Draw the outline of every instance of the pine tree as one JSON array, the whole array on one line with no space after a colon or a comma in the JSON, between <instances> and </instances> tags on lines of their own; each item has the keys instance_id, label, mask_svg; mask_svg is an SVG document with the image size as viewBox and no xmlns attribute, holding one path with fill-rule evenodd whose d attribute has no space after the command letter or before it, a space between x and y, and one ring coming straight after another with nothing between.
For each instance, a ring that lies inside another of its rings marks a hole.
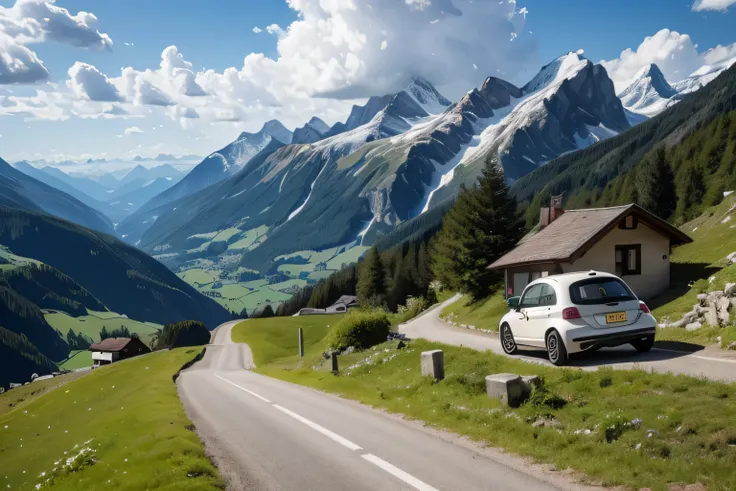
<instances>
[{"instance_id":1,"label":"pine tree","mask_svg":"<svg viewBox=\"0 0 736 491\"><path fill-rule=\"evenodd\" d=\"M637 170L635 180L636 184L638 204L647 210L663 219L667 219L671 217L677 207L677 196L672 169L667 160L664 147L660 146L656 151L653 159L646 159Z\"/></svg>"},{"instance_id":2,"label":"pine tree","mask_svg":"<svg viewBox=\"0 0 736 491\"><path fill-rule=\"evenodd\" d=\"M386 283L386 275L383 262L378 249L374 246L369 250L361 264L358 272L357 295L359 303L363 305L381 306L385 303L387 290Z\"/></svg>"},{"instance_id":3,"label":"pine tree","mask_svg":"<svg viewBox=\"0 0 736 491\"><path fill-rule=\"evenodd\" d=\"M515 245L521 235L522 227L517 217L515 201L508 196L508 190L498 160L494 158L488 160L478 181L478 186L470 189L463 188L455 204L445 218L433 252L433 275L444 285L470 294L475 301L490 295L493 284L497 281L497 274L487 269L487 266Z\"/></svg>"},{"instance_id":4,"label":"pine tree","mask_svg":"<svg viewBox=\"0 0 736 491\"><path fill-rule=\"evenodd\" d=\"M105 326L103 324L103 326L100 332L100 341L104 341L106 339L110 338L110 335Z\"/></svg>"}]
</instances>

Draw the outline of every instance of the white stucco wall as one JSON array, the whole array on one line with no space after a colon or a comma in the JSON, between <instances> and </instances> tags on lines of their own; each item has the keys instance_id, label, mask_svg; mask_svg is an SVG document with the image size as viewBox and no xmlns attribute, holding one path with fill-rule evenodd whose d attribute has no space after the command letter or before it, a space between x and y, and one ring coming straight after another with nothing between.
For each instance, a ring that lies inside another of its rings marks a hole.
<instances>
[{"instance_id":1,"label":"white stucco wall","mask_svg":"<svg viewBox=\"0 0 736 491\"><path fill-rule=\"evenodd\" d=\"M641 244L641 275L628 275L622 277L640 298L647 299L654 297L669 287L670 283L670 260L669 253L670 243L668 238L655 231L640 221L635 230L624 230L615 228L605 236L584 255L572 264L562 264L563 272L585 271L593 269L615 274L615 246Z\"/></svg>"}]
</instances>

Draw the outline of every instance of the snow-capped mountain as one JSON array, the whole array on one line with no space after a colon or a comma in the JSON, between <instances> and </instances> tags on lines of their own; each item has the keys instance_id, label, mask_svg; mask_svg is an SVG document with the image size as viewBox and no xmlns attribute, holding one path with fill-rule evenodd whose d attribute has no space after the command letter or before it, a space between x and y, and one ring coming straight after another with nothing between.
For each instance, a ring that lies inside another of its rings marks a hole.
<instances>
[{"instance_id":1,"label":"snow-capped mountain","mask_svg":"<svg viewBox=\"0 0 736 491\"><path fill-rule=\"evenodd\" d=\"M693 73L687 78L677 83L673 84L673 88L677 91L678 95L683 96L687 94L698 90L712 81L736 63L736 56L713 65L705 65Z\"/></svg>"},{"instance_id":2,"label":"snow-capped mountain","mask_svg":"<svg viewBox=\"0 0 736 491\"><path fill-rule=\"evenodd\" d=\"M264 226L270 229L263 243L243 259L265 261L294 250L296 240L300 248L316 250L361 241L365 246L400 223L414 217L458 192L461 184L472 184L489 155L498 155L510 182L561 154L581 148L630 128L623 107L604 68L572 52L546 65L532 81L522 88L493 77L453 105L425 80L417 80L397 94L371 98L365 106L354 108L346 123L339 123L330 129L356 127L309 144L293 144L259 155L236 175L181 202L174 203L142 237L140 246L149 251L187 258L186 251L198 247L189 239L238 224L242 230Z\"/></svg>"},{"instance_id":3,"label":"snow-capped mountain","mask_svg":"<svg viewBox=\"0 0 736 491\"><path fill-rule=\"evenodd\" d=\"M678 93L668 82L656 64L652 64L640 71L636 76L633 82L623 91L618 96L626 109L635 113L650 116L656 115L668 107L671 103L671 99Z\"/></svg>"},{"instance_id":4,"label":"snow-capped mountain","mask_svg":"<svg viewBox=\"0 0 736 491\"><path fill-rule=\"evenodd\" d=\"M630 121L635 124L644 119L655 116L681 100L687 95L700 89L712 81L733 65L736 64L736 57L711 65L705 65L683 80L670 84L657 66L653 64L641 70L630 85L618 95L629 114Z\"/></svg>"},{"instance_id":5,"label":"snow-capped mountain","mask_svg":"<svg viewBox=\"0 0 736 491\"><path fill-rule=\"evenodd\" d=\"M326 134L330 131L330 127L323 121L319 118L313 117L309 122L302 127L294 130L291 143L298 144L304 144L313 143L318 141L325 137Z\"/></svg>"}]
</instances>

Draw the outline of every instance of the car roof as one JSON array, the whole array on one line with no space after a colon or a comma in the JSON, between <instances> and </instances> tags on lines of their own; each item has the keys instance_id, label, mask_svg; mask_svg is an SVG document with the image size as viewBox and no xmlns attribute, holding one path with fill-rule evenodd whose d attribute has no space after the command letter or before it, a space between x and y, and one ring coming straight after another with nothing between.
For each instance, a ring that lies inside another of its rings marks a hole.
<instances>
[{"instance_id":1,"label":"car roof","mask_svg":"<svg viewBox=\"0 0 736 491\"><path fill-rule=\"evenodd\" d=\"M530 282L529 285L553 281L560 285L561 287L565 288L578 281L594 278L615 278L621 280L616 276L606 272L595 271L591 270L592 271L578 272L573 272L547 276Z\"/></svg>"}]
</instances>

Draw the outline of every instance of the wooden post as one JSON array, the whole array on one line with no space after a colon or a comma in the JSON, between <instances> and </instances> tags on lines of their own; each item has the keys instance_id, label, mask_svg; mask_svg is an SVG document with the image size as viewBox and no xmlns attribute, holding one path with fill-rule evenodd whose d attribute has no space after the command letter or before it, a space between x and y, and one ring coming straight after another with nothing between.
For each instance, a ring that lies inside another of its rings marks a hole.
<instances>
[{"instance_id":1,"label":"wooden post","mask_svg":"<svg viewBox=\"0 0 736 491\"><path fill-rule=\"evenodd\" d=\"M337 375L339 373L338 364L338 353L334 351L331 355L332 369L333 374Z\"/></svg>"},{"instance_id":2,"label":"wooden post","mask_svg":"<svg viewBox=\"0 0 736 491\"><path fill-rule=\"evenodd\" d=\"M302 358L304 357L304 344L303 329L299 327L298 332L298 341L299 357Z\"/></svg>"}]
</instances>

